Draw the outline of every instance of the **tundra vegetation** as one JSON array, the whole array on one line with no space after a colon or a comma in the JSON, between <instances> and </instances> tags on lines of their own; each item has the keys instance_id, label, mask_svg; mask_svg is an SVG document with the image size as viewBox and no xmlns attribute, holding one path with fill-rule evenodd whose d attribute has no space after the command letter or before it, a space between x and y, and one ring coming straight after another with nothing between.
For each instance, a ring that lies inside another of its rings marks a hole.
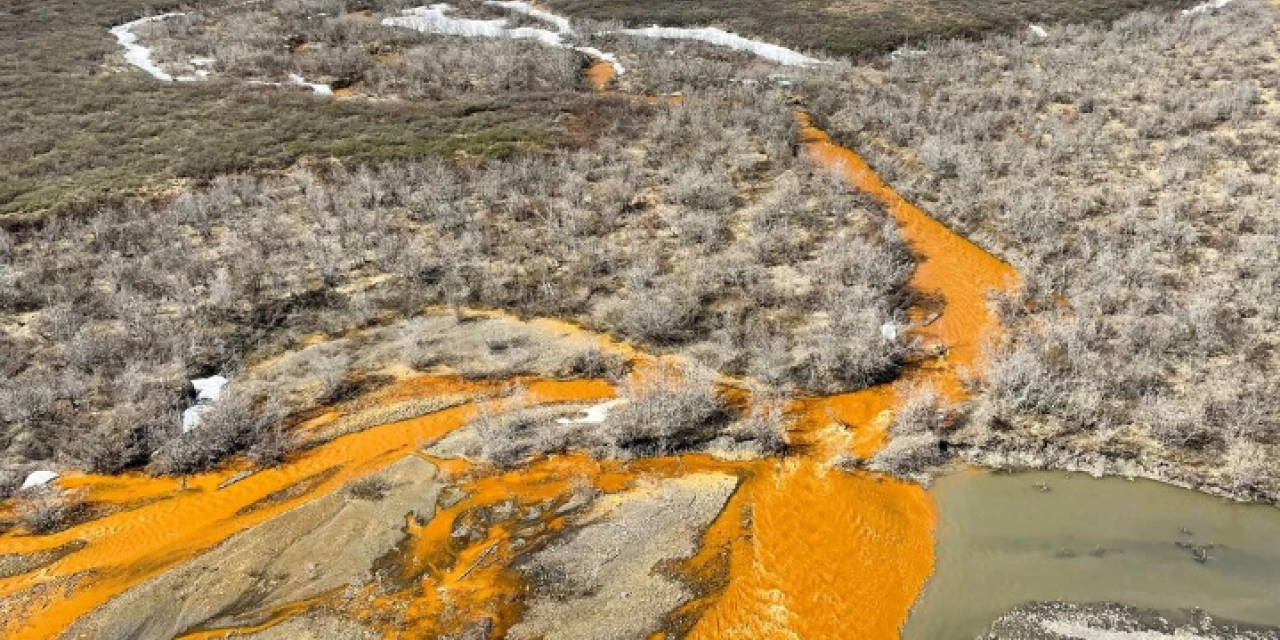
<instances>
[{"instance_id":1,"label":"tundra vegetation","mask_svg":"<svg viewBox=\"0 0 1280 640\"><path fill-rule=\"evenodd\" d=\"M751 376L770 385L820 392L857 389L893 378L912 352L910 342L884 338L882 325L905 322L913 258L882 208L799 157L795 123L779 82L695 84L694 71L637 82L680 84L686 95L677 108L600 94L569 115L562 146L509 158L422 158L377 164L313 162L281 172L224 175L161 197L102 203L89 212L49 214L0 234L0 341L0 450L8 467L42 460L108 473L139 467L174 475L202 471L239 452L270 465L298 445L286 428L365 384L377 384L376 368L356 353L372 339L354 340L350 348L304 349L261 372L255 365L299 348L309 335L344 336L381 326L378 340L402 346L409 366L426 371L448 359L443 333L475 321L466 308L504 309L522 315L567 318L659 353L677 353L709 370ZM223 72L249 79L300 68L311 80L344 83L330 67L290 67L309 51L339 51L339 42L361 42L359 57L375 36L396 43L393 58L458 66L449 73L422 72L425 84L379 84L374 65L347 86L413 103L469 86L481 95L527 94L534 85L490 84L493 65L534 65L512 73L513 82L547 84L549 90L580 89L582 59L568 60L569 51L521 41L474 42L382 27L335 3L297 4L283 1L210 17L176 17L139 26L139 42L157 44L154 61L162 66L191 55L221 56L212 80L171 87L152 81L150 91L204 90ZM604 440L620 455L670 452L723 435L770 450L779 448L782 398L730 420L704 371L697 367L640 383ZM188 380L218 372L233 380L225 395L204 412L198 428L183 433L180 413L193 401ZM536 370L554 375L616 374L620 364L579 345ZM523 338L491 335L476 347L482 353L523 353ZM432 306L456 308L458 316L425 327L404 321ZM315 46L279 50L291 32ZM489 367L487 377L522 373L516 358L509 368ZM333 101L280 87L289 100ZM665 55L639 46L632 57ZM700 384L677 391L676 378Z\"/></svg>"},{"instance_id":2,"label":"tundra vegetation","mask_svg":"<svg viewBox=\"0 0 1280 640\"><path fill-rule=\"evenodd\" d=\"M0 150L0 223L8 229L54 212L88 216L104 203L119 204L128 197L170 194L224 174L282 168L308 158L343 158L358 165L457 153L481 157L507 156L556 144L564 133L556 118L593 103L582 95L551 91L454 92L428 100L372 101L317 100L302 87L274 87L244 83L229 74L216 74L206 82L162 83L124 63L121 45L109 34L109 28L155 11L155 2L134 0L106 3L89 0L18 0L0 5ZM233 55L219 64L252 64L252 60L289 51L289 40L247 40L236 50L245 52L246 61ZM175 28L162 20L137 29L141 45L158 45L157 61L164 65L164 42L151 42L152 31ZM191 12L229 13L237 3L195 3ZM380 2L351 2L350 10L382 7ZM340 5L323 1L307 12L321 13ZM412 32L387 31L387 41L413 36ZM542 64L538 59L498 57L519 64ZM269 29L270 21L248 31L246 37ZM385 9L392 12L409 3L390 1ZM239 4L239 11L250 10L254 4ZM490 64L484 57L475 57L473 63Z\"/></svg>"},{"instance_id":3,"label":"tundra vegetation","mask_svg":"<svg viewBox=\"0 0 1280 640\"><path fill-rule=\"evenodd\" d=\"M1008 330L975 380L979 392L963 431L946 437L985 462L1073 467L1145 474L1272 502L1280 497L1280 405L1276 404L1280 366L1280 218L1277 213L1277 143L1280 139L1275 8L1266 3L1240 1L1218 11L1193 15L1138 13L1106 27L1055 27L1047 40L1030 34L937 44L925 56L895 59L875 71L845 69L843 82L810 86L838 138L865 153L889 181L940 219L1019 267L1024 282L1016 295L994 301Z\"/></svg>"},{"instance_id":4,"label":"tundra vegetation","mask_svg":"<svg viewBox=\"0 0 1280 640\"><path fill-rule=\"evenodd\" d=\"M887 57L868 68L835 63L790 69L703 43L653 41L612 32L643 22L638 4L551 2L602 22L576 21L572 42L615 52L628 69L614 84L634 93L682 94L678 106L587 92L585 53L534 41L434 35L380 24L411 3L398 0L297 0L201 5L135 29L157 64L178 73L210 71L208 81L164 84L127 67L106 28L144 14L142 5L19 1L1 10L1 111L17 115L0 132L7 150L0 193L0 342L0 492L10 493L37 460L110 473L138 467L179 475L210 468L236 453L269 465L299 445L287 428L381 377L350 350L302 350L306 335L351 336L379 330L422 372L441 363L441 346L411 322L428 307L453 307L456 316L426 332L460 330L476 307L569 319L661 354L681 354L693 368L624 384L628 397L598 443L618 455L665 453L723 437L777 450L786 389L829 394L892 380L913 355L911 341L884 337L885 324L904 325L919 294L906 286L915 261L882 208L801 159L790 106L799 98L915 201L1021 268L1024 288L997 304L1009 329L974 382L981 391L965 416L950 415L927 389L913 390L893 429L898 439L871 465L908 476L925 473L951 450L1047 465L1112 464L1260 498L1276 498L1276 360L1275 77L1274 16L1256 2L1197 17L1142 12L1107 26L1050 26L1052 32L930 44L924 55ZM999 19L972 2L933 3L927 29L866 36L819 33L828 52L870 51L920 36L1074 18L1101 5L1027 0ZM616 375L624 365L580 345L535 363L496 357L523 343L490 336L486 374ZM711 391L705 369L759 380L771 400L738 415ZM192 401L188 380L217 371L237 380L194 430L183 433L180 414ZM266 384L253 367L291 350L298 385ZM551 29L534 18L473 1L459 15ZM565 444L520 442L491 454L501 464ZM291 74L330 85L351 99L326 98L287 84ZM724 25L794 43L812 40L732 19ZM799 3L784 10L820 16L849 9ZM1117 13L1151 2L1105 2Z\"/></svg>"},{"instance_id":5,"label":"tundra vegetation","mask_svg":"<svg viewBox=\"0 0 1280 640\"><path fill-rule=\"evenodd\" d=\"M665 26L715 26L796 47L815 49L843 56L866 56L885 52L898 46L958 37L974 37L991 31L1014 32L1026 30L1028 23L1104 23L1136 10L1154 7L1174 8L1197 4L1181 0L1008 0L997 2L978 0L795 0L786 3L744 2L736 0L652 0L644 2L629 0L546 0L547 5L567 15L602 21L618 21L642 27L657 24Z\"/></svg>"}]
</instances>

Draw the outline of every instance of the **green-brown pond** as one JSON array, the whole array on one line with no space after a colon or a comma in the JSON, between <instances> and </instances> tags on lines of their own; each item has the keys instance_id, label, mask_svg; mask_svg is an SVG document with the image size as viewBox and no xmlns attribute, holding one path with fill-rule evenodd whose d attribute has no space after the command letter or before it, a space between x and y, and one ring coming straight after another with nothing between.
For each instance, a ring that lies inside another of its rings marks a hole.
<instances>
[{"instance_id":1,"label":"green-brown pond","mask_svg":"<svg viewBox=\"0 0 1280 640\"><path fill-rule=\"evenodd\" d=\"M1159 483L1051 472L1004 474L964 472L940 479L931 490L939 509L936 572L927 585L903 631L904 640L970 640L1001 614L1027 601L1109 602L1165 610L1197 607L1217 617L1258 624L1280 625L1280 508L1246 505Z\"/></svg>"}]
</instances>

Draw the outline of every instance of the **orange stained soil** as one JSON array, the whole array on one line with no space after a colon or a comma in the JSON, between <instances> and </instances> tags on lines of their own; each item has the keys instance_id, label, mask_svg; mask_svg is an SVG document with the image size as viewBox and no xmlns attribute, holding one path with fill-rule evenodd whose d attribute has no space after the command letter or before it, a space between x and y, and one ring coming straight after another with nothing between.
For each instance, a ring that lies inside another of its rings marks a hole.
<instances>
[{"instance_id":1,"label":"orange stained soil","mask_svg":"<svg viewBox=\"0 0 1280 640\"><path fill-rule=\"evenodd\" d=\"M143 506L115 514L47 536L34 537L11 534L0 537L0 555L25 554L52 549L79 539L85 546L40 569L0 580L0 598L75 577L74 585L24 607L35 615L6 616L0 624L0 637L15 640L57 637L76 619L120 593L247 528L332 491L357 478L375 472L466 422L477 411L475 405L467 405L345 436L301 454L279 467L263 470L218 491L217 483L233 474L229 471L192 478L184 492L179 481L139 479L140 493L133 495L127 480L81 477L72 481L88 491L90 500L118 499L130 503L151 500ZM611 387L602 381L525 381L532 402L594 401L614 395ZM277 501L266 499L300 483L322 477L302 495ZM456 387L456 379L444 383Z\"/></svg>"},{"instance_id":2,"label":"orange stained soil","mask_svg":"<svg viewBox=\"0 0 1280 640\"><path fill-rule=\"evenodd\" d=\"M617 74L616 70L612 64L603 60L595 60L586 69L585 74L588 80L596 91L605 91Z\"/></svg>"},{"instance_id":3,"label":"orange stained soil","mask_svg":"<svg viewBox=\"0 0 1280 640\"><path fill-rule=\"evenodd\" d=\"M425 523L409 522L410 543L398 563L401 587L373 598L371 609L353 613L384 631L385 637L396 638L410 629L413 637L432 637L465 632L466 626L484 618L490 620L499 637L520 618L524 586L513 565L518 556L552 537L569 523L562 508L577 490L618 492L632 485L638 476L616 461L598 461L581 453L540 459L527 466L494 475L476 475L478 468L441 464L466 478L458 478L463 497L455 504L444 508Z\"/></svg>"}]
</instances>

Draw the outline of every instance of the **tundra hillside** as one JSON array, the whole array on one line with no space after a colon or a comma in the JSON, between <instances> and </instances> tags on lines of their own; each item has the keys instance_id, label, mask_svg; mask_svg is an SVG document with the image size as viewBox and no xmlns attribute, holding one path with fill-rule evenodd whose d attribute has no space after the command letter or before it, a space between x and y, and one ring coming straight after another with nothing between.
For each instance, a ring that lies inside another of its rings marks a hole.
<instances>
[{"instance_id":1,"label":"tundra hillside","mask_svg":"<svg viewBox=\"0 0 1280 640\"><path fill-rule=\"evenodd\" d=\"M1193 15L1139 13L1107 27L1059 27L1042 39L1032 35L940 44L919 57L897 59L878 72L849 71L843 84L816 87L818 111L831 108L833 127L845 141L864 151L890 180L948 224L1013 262L1024 276L1020 294L997 302L1009 331L992 349L968 426L955 440L980 461L1135 473L1264 500L1280 499L1280 411L1276 402L1280 364L1280 229L1277 143L1280 139L1275 9L1265 3L1242 0L1216 12Z\"/></svg>"},{"instance_id":2,"label":"tundra hillside","mask_svg":"<svg viewBox=\"0 0 1280 640\"><path fill-rule=\"evenodd\" d=\"M360 387L364 373L336 354L299 366L294 374L316 382L308 395L273 393L281 385L248 387L211 414L209 424L184 435L178 414L189 404L187 379L222 371L233 379L248 365L297 347L309 333L336 335L420 313L426 305L507 309L526 315L569 318L660 352L680 352L718 371L751 375L772 384L826 392L860 388L892 378L911 354L912 344L884 337L884 325L904 323L914 295L905 287L914 262L885 212L797 155L795 125L782 89L766 82L689 92L677 108L600 95L563 123L574 147L502 160L422 160L352 168L322 162L276 174L223 176L204 187L149 201L132 201L79 216L53 215L1 235L3 378L0 382L0 438L12 485L33 460L110 472L150 464L153 470L189 474L242 450L267 465L288 449L278 425ZM499 56L523 56L527 43L506 43L483 50Z\"/></svg>"}]
</instances>

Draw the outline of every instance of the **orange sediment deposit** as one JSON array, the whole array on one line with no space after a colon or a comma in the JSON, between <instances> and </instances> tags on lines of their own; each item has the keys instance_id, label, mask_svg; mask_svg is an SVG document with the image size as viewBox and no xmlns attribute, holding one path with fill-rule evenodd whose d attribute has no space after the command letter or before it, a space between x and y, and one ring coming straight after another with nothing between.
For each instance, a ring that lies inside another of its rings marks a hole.
<instances>
[{"instance_id":1,"label":"orange sediment deposit","mask_svg":"<svg viewBox=\"0 0 1280 640\"><path fill-rule=\"evenodd\" d=\"M582 454L548 457L511 471L474 477L458 485L462 496L455 504L445 507L425 523L409 523L410 541L404 554L397 562L402 588L374 597L370 610L354 612L392 637L406 629L428 636L463 632L468 625L487 619L499 635L518 620L524 586L513 565L516 558L565 528L567 521L561 508L571 501L576 492L585 490L617 492L634 481L618 462L598 461ZM463 474L480 470L471 468L460 470Z\"/></svg>"},{"instance_id":2,"label":"orange sediment deposit","mask_svg":"<svg viewBox=\"0 0 1280 640\"><path fill-rule=\"evenodd\" d=\"M790 411L796 417L789 434L792 445L804 449L806 454L818 460L830 461L841 455L851 455L865 459L872 455L887 443L889 425L892 421L892 409L899 401L893 385L885 384L850 393L823 397L803 398L796 401Z\"/></svg>"},{"instance_id":3,"label":"orange sediment deposit","mask_svg":"<svg viewBox=\"0 0 1280 640\"><path fill-rule=\"evenodd\" d=\"M427 636L464 632L467 626L487 619L494 637L501 637L519 619L524 605L525 586L514 565L517 558L543 544L572 524L575 507L585 507L592 493L616 494L634 487L644 478L676 477L709 470L740 474L740 464L719 461L704 455L650 459L627 462L595 459L583 453L544 458L508 472L485 475L479 467L460 469L461 473L480 473L459 486L462 496L456 503L441 510L425 524L410 523L411 542L397 564L400 569L402 587L373 599L371 610L354 612L392 637L406 628Z\"/></svg>"},{"instance_id":4,"label":"orange sediment deposit","mask_svg":"<svg viewBox=\"0 0 1280 640\"><path fill-rule=\"evenodd\" d=\"M78 478L73 481L99 499L132 502L154 498L145 506L112 515L47 536L33 537L8 534L0 538L0 555L33 553L81 540L85 546L38 570L0 580L0 599L23 592L47 594L23 609L33 615L7 616L0 626L0 637L15 640L57 637L75 620L123 591L217 544L235 534L384 467L467 422L475 413L476 407L468 404L414 419L378 426L306 451L279 467L263 470L222 489L216 489L220 481L233 475L231 470L190 479L185 490L175 491L171 479L148 479L140 483L143 489L137 497L129 496L129 484L106 479ZM543 403L596 400L613 395L612 387L602 381L569 381L523 380L530 402ZM277 501L269 500L306 479L324 478L303 494ZM74 586L66 589L40 589L77 576Z\"/></svg>"},{"instance_id":5,"label":"orange sediment deposit","mask_svg":"<svg viewBox=\"0 0 1280 640\"><path fill-rule=\"evenodd\" d=\"M586 69L585 74L592 86L597 91L605 91L610 83L617 75L616 70L612 64L603 60L595 60Z\"/></svg>"},{"instance_id":6,"label":"orange sediment deposit","mask_svg":"<svg viewBox=\"0 0 1280 640\"><path fill-rule=\"evenodd\" d=\"M173 640L219 640L225 638L232 638L260 632L280 624L293 617L304 613L318 604L318 598L287 604L272 612L270 616L263 622L249 626L191 631L183 634Z\"/></svg>"}]
</instances>

